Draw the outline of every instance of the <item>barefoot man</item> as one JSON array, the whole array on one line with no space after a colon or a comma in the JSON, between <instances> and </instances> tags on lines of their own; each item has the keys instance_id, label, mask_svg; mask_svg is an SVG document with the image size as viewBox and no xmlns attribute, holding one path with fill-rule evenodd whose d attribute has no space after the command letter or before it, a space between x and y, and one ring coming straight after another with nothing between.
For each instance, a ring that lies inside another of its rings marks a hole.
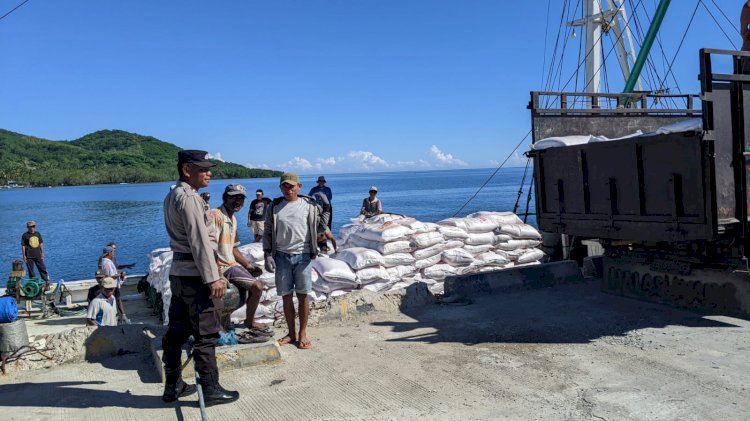
<instances>
[{"instance_id":1,"label":"barefoot man","mask_svg":"<svg viewBox=\"0 0 750 421\"><path fill-rule=\"evenodd\" d=\"M266 269L275 273L277 293L283 300L284 313L288 328L288 334L279 340L280 345L293 344L302 349L310 349L312 344L307 335L307 325L309 314L308 294L312 291L311 262L319 253L317 244L327 228L327 215L313 199L298 194L302 186L296 173L286 173L281 176L280 187L283 196L272 201L267 212L263 240ZM295 311L292 294L296 292L298 300L299 332L295 326Z\"/></svg>"}]
</instances>

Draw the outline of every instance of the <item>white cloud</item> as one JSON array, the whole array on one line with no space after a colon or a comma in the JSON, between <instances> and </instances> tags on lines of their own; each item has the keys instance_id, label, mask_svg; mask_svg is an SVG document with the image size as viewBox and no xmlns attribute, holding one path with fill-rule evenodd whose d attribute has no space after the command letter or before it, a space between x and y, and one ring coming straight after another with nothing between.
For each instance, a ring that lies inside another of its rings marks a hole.
<instances>
[{"instance_id":1,"label":"white cloud","mask_svg":"<svg viewBox=\"0 0 750 421\"><path fill-rule=\"evenodd\" d=\"M318 158L316 161L316 167L317 165L319 169L320 168L325 165L326 166L332 166L336 165L337 161L335 157L329 157L327 158Z\"/></svg>"},{"instance_id":2,"label":"white cloud","mask_svg":"<svg viewBox=\"0 0 750 421\"><path fill-rule=\"evenodd\" d=\"M377 166L388 167L389 165L386 161L372 152L368 151L353 151L348 153L348 157L355 161L359 163L361 168L368 169L372 166Z\"/></svg>"},{"instance_id":3,"label":"white cloud","mask_svg":"<svg viewBox=\"0 0 750 421\"><path fill-rule=\"evenodd\" d=\"M279 166L286 169L309 170L314 168L314 167L309 160L299 157L295 156L291 160L284 164L282 164Z\"/></svg>"},{"instance_id":4,"label":"white cloud","mask_svg":"<svg viewBox=\"0 0 750 421\"><path fill-rule=\"evenodd\" d=\"M432 145L430 149L431 155L436 159L443 165L448 166L467 166L468 164L464 161L457 158L454 158L452 154L442 152L436 145Z\"/></svg>"},{"instance_id":5,"label":"white cloud","mask_svg":"<svg viewBox=\"0 0 750 421\"><path fill-rule=\"evenodd\" d=\"M270 169L272 168L268 165L269 164L263 163L261 164L242 164L246 167L251 168Z\"/></svg>"},{"instance_id":6,"label":"white cloud","mask_svg":"<svg viewBox=\"0 0 750 421\"><path fill-rule=\"evenodd\" d=\"M209 159L217 160L218 161L222 162L226 162L223 158L222 160L221 154L222 153L218 152L214 154L211 154L209 153L205 156Z\"/></svg>"}]
</instances>

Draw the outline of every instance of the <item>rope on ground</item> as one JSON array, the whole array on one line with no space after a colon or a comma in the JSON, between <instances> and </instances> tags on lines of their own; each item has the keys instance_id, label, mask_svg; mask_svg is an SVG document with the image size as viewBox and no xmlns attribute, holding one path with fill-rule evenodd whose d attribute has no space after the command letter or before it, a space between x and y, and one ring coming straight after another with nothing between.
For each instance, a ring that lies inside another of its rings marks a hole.
<instances>
[{"instance_id":1,"label":"rope on ground","mask_svg":"<svg viewBox=\"0 0 750 421\"><path fill-rule=\"evenodd\" d=\"M474 194L471 198L470 198L462 205L460 209L453 214L453 217L456 217L481 191L492 179L497 173L514 154L518 148L519 148L532 132L530 129L525 136L519 142L507 157L479 188Z\"/></svg>"},{"instance_id":2,"label":"rope on ground","mask_svg":"<svg viewBox=\"0 0 750 421\"><path fill-rule=\"evenodd\" d=\"M6 369L6 364L13 362L21 358L26 355L37 353L49 360L53 360L53 357L45 354L45 352L54 350L50 348L45 348L39 349L35 347L26 345L20 348L7 357L2 358L2 362L0 365L0 371L2 371L2 374L7 374Z\"/></svg>"}]
</instances>

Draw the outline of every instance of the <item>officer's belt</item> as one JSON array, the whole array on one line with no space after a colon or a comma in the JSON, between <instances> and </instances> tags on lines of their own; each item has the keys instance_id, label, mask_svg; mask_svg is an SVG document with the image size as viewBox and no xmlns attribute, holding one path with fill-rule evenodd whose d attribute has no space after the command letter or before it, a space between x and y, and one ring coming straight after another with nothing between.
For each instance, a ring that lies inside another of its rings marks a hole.
<instances>
[{"instance_id":1,"label":"officer's belt","mask_svg":"<svg viewBox=\"0 0 750 421\"><path fill-rule=\"evenodd\" d=\"M174 252L173 253L173 261L193 261L194 259L192 253Z\"/></svg>"}]
</instances>

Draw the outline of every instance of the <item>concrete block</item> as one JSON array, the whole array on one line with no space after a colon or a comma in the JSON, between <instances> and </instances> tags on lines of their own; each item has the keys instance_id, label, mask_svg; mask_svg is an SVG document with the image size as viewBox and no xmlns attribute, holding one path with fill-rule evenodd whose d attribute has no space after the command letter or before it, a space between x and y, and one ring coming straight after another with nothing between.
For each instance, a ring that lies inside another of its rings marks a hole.
<instances>
[{"instance_id":1,"label":"concrete block","mask_svg":"<svg viewBox=\"0 0 750 421\"><path fill-rule=\"evenodd\" d=\"M563 261L506 269L490 272L448 277L444 284L446 296L468 296L495 294L510 291L548 287L559 284L583 281L581 273L575 261Z\"/></svg>"},{"instance_id":2,"label":"concrete block","mask_svg":"<svg viewBox=\"0 0 750 421\"><path fill-rule=\"evenodd\" d=\"M280 348L276 341L272 338L268 342L257 344L244 344L229 346L220 346L216 348L216 356L217 362L220 372L263 364L277 362L281 360ZM151 341L152 349L152 354L157 372L163 382L165 380L162 360L161 337L157 337ZM195 376L194 365L192 362L183 370L183 377L188 378L192 378ZM183 349L182 361L185 362L188 358L186 350Z\"/></svg>"}]
</instances>

